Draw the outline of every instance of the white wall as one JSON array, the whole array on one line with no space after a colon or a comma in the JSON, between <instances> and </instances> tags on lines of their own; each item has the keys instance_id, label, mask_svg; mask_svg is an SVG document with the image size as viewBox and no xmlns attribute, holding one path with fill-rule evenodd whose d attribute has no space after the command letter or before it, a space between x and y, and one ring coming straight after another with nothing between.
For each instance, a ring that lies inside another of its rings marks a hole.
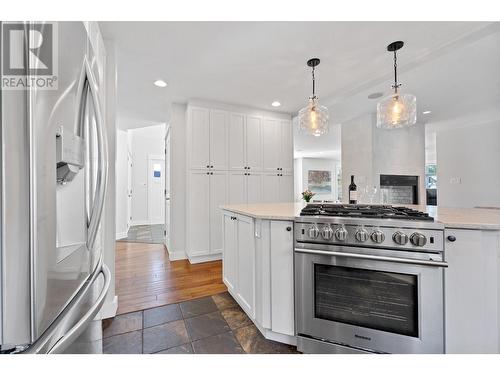
<instances>
[{"instance_id":1,"label":"white wall","mask_svg":"<svg viewBox=\"0 0 500 375\"><path fill-rule=\"evenodd\" d=\"M321 158L297 158L294 165L295 171L295 190L300 201L301 195L300 193L309 188L308 179L308 174L309 170L330 171L332 182L332 191L328 194L316 194L313 198L313 200L331 200L336 201L338 197L336 176L338 165L340 161L331 159Z\"/></svg>"},{"instance_id":2,"label":"white wall","mask_svg":"<svg viewBox=\"0 0 500 375\"><path fill-rule=\"evenodd\" d=\"M127 131L121 130L117 130L116 143L116 197L115 195L116 203L116 239L127 237L128 223L128 209L127 205L128 193L128 165L127 161L128 145L128 140Z\"/></svg>"},{"instance_id":3,"label":"white wall","mask_svg":"<svg viewBox=\"0 0 500 375\"><path fill-rule=\"evenodd\" d=\"M500 207L500 120L498 116L495 120L478 125L473 123L463 127L448 128L436 131L437 170L438 192L438 206L463 207L486 206Z\"/></svg>"},{"instance_id":4,"label":"white wall","mask_svg":"<svg viewBox=\"0 0 500 375\"><path fill-rule=\"evenodd\" d=\"M165 124L153 126L128 130L129 144L129 148L132 158L131 178L132 180L132 193L131 224L136 225L149 224L148 207L148 159L149 155L164 156L164 150ZM158 203L163 205L163 202Z\"/></svg>"},{"instance_id":5,"label":"white wall","mask_svg":"<svg viewBox=\"0 0 500 375\"><path fill-rule=\"evenodd\" d=\"M170 238L171 248L168 249L170 260L186 258L185 249L186 251L186 196L186 105L178 104L172 104L171 109L170 127L171 161L170 175L171 187L171 205Z\"/></svg>"},{"instance_id":6,"label":"white wall","mask_svg":"<svg viewBox=\"0 0 500 375\"><path fill-rule=\"evenodd\" d=\"M420 123L408 128L386 130L376 128L376 119L374 114L367 114L342 124L342 164L343 202L348 200L348 187L351 175L355 175L355 182L359 190L369 186L380 186L380 174L419 175L420 186L419 193L419 199L421 203L425 203L425 183L424 179L425 169L425 126Z\"/></svg>"}]
</instances>

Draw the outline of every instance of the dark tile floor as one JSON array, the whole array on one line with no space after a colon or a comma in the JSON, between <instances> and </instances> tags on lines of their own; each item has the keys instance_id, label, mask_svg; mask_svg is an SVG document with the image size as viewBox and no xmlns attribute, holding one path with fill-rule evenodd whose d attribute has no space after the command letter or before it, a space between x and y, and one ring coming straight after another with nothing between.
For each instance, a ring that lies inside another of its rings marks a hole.
<instances>
[{"instance_id":1,"label":"dark tile floor","mask_svg":"<svg viewBox=\"0 0 500 375\"><path fill-rule=\"evenodd\" d=\"M126 237L119 240L120 241L132 242L161 244L164 243L164 224L159 224L157 225L139 225L130 227Z\"/></svg>"},{"instance_id":2,"label":"dark tile floor","mask_svg":"<svg viewBox=\"0 0 500 375\"><path fill-rule=\"evenodd\" d=\"M297 353L295 347L265 339L247 316L227 292L212 296L116 316L115 318L103 321L103 353L109 354L155 353L160 354L239 354L250 353L261 354L270 353L274 354Z\"/></svg>"}]
</instances>

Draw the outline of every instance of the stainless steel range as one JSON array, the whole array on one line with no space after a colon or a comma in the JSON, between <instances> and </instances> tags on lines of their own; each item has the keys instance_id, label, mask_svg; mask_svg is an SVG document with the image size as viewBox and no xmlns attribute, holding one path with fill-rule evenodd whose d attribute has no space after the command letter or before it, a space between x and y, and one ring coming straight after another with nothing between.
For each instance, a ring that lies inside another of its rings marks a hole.
<instances>
[{"instance_id":1,"label":"stainless steel range","mask_svg":"<svg viewBox=\"0 0 500 375\"><path fill-rule=\"evenodd\" d=\"M448 265L443 261L444 239L444 227L424 213L407 208L377 205L308 204L295 220L295 269L296 329L299 351L310 353L444 353L443 269Z\"/></svg>"}]
</instances>

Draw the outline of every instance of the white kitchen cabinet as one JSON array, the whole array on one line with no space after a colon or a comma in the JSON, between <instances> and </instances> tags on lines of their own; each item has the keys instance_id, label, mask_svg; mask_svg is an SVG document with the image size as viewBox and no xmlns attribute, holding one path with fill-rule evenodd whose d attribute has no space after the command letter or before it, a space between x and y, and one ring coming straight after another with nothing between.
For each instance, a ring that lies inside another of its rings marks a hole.
<instances>
[{"instance_id":1,"label":"white kitchen cabinet","mask_svg":"<svg viewBox=\"0 0 500 375\"><path fill-rule=\"evenodd\" d=\"M293 129L292 124L290 120L280 120L280 169L281 173L293 173Z\"/></svg>"},{"instance_id":2,"label":"white kitchen cabinet","mask_svg":"<svg viewBox=\"0 0 500 375\"><path fill-rule=\"evenodd\" d=\"M444 270L445 280L445 353L500 353L499 296L499 271L500 249L498 249L499 237L499 232L489 231L458 229L445 229L445 259L449 266ZM457 239L453 242L448 240L448 236L453 236Z\"/></svg>"},{"instance_id":3,"label":"white kitchen cabinet","mask_svg":"<svg viewBox=\"0 0 500 375\"><path fill-rule=\"evenodd\" d=\"M188 164L190 169L228 170L228 113L225 111L196 107L189 107L188 112L188 129L187 134L188 142Z\"/></svg>"},{"instance_id":4,"label":"white kitchen cabinet","mask_svg":"<svg viewBox=\"0 0 500 375\"><path fill-rule=\"evenodd\" d=\"M262 202L262 175L257 173L243 172L230 172L229 177L228 192L229 190L228 198L229 204L241 204Z\"/></svg>"},{"instance_id":5,"label":"white kitchen cabinet","mask_svg":"<svg viewBox=\"0 0 500 375\"><path fill-rule=\"evenodd\" d=\"M262 168L262 138L261 134L262 122L262 118L258 116L239 114L241 113L231 113L229 124L229 170L243 170L260 171Z\"/></svg>"},{"instance_id":6,"label":"white kitchen cabinet","mask_svg":"<svg viewBox=\"0 0 500 375\"><path fill-rule=\"evenodd\" d=\"M238 282L237 295L243 309L251 319L255 317L255 308L254 304L255 296L255 251L254 228L254 219L244 216L237 215L237 230L238 272Z\"/></svg>"},{"instance_id":7,"label":"white kitchen cabinet","mask_svg":"<svg viewBox=\"0 0 500 375\"><path fill-rule=\"evenodd\" d=\"M228 133L228 114L226 111L216 110L210 110L210 143L209 147L210 151L210 168L218 170L228 170L228 143L227 139Z\"/></svg>"},{"instance_id":8,"label":"white kitchen cabinet","mask_svg":"<svg viewBox=\"0 0 500 375\"><path fill-rule=\"evenodd\" d=\"M263 149L262 153L263 157L263 172L275 172L279 171L281 158L280 154L281 150L281 146L280 133L281 133L280 120L274 119L265 118L263 122L262 137L262 143Z\"/></svg>"},{"instance_id":9,"label":"white kitchen cabinet","mask_svg":"<svg viewBox=\"0 0 500 375\"><path fill-rule=\"evenodd\" d=\"M281 221L270 221L270 233L271 249L270 253L271 261L271 328L273 332L291 336L294 336L294 287L293 236L293 222Z\"/></svg>"},{"instance_id":10,"label":"white kitchen cabinet","mask_svg":"<svg viewBox=\"0 0 500 375\"><path fill-rule=\"evenodd\" d=\"M229 135L229 143L228 147L229 151L229 169L239 171L243 170L246 165L245 148L246 144L245 139L246 132L245 119L245 115L238 113L231 113L229 117L230 118L228 131Z\"/></svg>"},{"instance_id":11,"label":"white kitchen cabinet","mask_svg":"<svg viewBox=\"0 0 500 375\"><path fill-rule=\"evenodd\" d=\"M214 254L221 253L223 244L222 235L223 230L222 227L222 211L219 207L227 203L227 172L223 171L212 171L209 177L210 184L209 188L210 196L209 212L210 216L210 254Z\"/></svg>"},{"instance_id":12,"label":"white kitchen cabinet","mask_svg":"<svg viewBox=\"0 0 500 375\"><path fill-rule=\"evenodd\" d=\"M223 281L230 293L236 294L238 285L237 283L238 273L238 262L237 224L236 217L233 213L225 212L223 214L223 245Z\"/></svg>"},{"instance_id":13,"label":"white kitchen cabinet","mask_svg":"<svg viewBox=\"0 0 500 375\"><path fill-rule=\"evenodd\" d=\"M209 253L210 229L210 175L205 171L191 171L189 177L189 187L187 199L188 199L187 226L186 230L187 234L187 248L189 256L194 256L205 255Z\"/></svg>"},{"instance_id":14,"label":"white kitchen cabinet","mask_svg":"<svg viewBox=\"0 0 500 375\"><path fill-rule=\"evenodd\" d=\"M246 167L250 172L261 171L262 169L262 117L258 116L250 115L246 116L245 139Z\"/></svg>"},{"instance_id":15,"label":"white kitchen cabinet","mask_svg":"<svg viewBox=\"0 0 500 375\"><path fill-rule=\"evenodd\" d=\"M190 169L202 169L206 170L210 165L210 110L205 108L191 107L188 111L188 161Z\"/></svg>"},{"instance_id":16,"label":"white kitchen cabinet","mask_svg":"<svg viewBox=\"0 0 500 375\"><path fill-rule=\"evenodd\" d=\"M262 202L266 203L287 202L293 202L294 186L293 175L289 174L275 173L270 174L265 174L262 176L263 184L263 193Z\"/></svg>"},{"instance_id":17,"label":"white kitchen cabinet","mask_svg":"<svg viewBox=\"0 0 500 375\"><path fill-rule=\"evenodd\" d=\"M263 151L263 170L266 172L292 173L293 169L293 129L290 121L288 120L264 118L262 134Z\"/></svg>"},{"instance_id":18,"label":"white kitchen cabinet","mask_svg":"<svg viewBox=\"0 0 500 375\"><path fill-rule=\"evenodd\" d=\"M187 215L186 226L187 254L191 262L215 259L214 256L222 252L223 237L222 226L222 213L220 206L227 203L227 172L223 171L213 171L191 170L188 177Z\"/></svg>"}]
</instances>

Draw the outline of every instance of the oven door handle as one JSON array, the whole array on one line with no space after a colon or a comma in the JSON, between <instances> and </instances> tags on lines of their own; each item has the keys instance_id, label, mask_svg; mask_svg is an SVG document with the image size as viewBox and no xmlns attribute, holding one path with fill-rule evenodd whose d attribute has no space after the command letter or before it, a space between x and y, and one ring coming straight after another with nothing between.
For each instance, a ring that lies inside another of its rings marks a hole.
<instances>
[{"instance_id":1,"label":"oven door handle","mask_svg":"<svg viewBox=\"0 0 500 375\"><path fill-rule=\"evenodd\" d=\"M391 257L370 255L360 254L329 251L316 250L308 249L295 248L295 252L307 254L323 255L328 256L333 256L357 259L368 260L382 261L408 264L425 266L444 267L448 267L448 264L446 262L436 261L429 260L431 261L412 259L399 258Z\"/></svg>"}]
</instances>

